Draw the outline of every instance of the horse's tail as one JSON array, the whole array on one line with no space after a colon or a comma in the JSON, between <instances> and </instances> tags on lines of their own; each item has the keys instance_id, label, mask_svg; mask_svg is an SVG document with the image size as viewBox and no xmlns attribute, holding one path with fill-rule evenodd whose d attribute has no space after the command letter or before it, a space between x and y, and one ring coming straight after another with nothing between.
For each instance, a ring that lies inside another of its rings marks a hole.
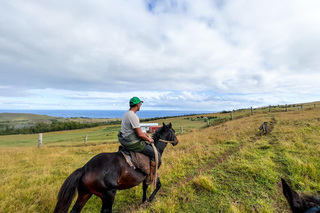
<instances>
[{"instance_id":1,"label":"horse's tail","mask_svg":"<svg viewBox=\"0 0 320 213\"><path fill-rule=\"evenodd\" d=\"M58 196L58 200L55 208L54 213L67 213L70 206L75 196L79 181L84 172L84 169L82 168L78 168L80 169L75 170L64 182L60 189Z\"/></svg>"}]
</instances>

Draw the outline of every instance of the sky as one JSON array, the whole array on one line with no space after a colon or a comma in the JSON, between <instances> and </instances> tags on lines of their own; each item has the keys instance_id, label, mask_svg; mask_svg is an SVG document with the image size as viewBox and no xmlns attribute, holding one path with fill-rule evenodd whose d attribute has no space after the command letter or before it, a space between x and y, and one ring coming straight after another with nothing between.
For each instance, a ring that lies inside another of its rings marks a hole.
<instances>
[{"instance_id":1,"label":"sky","mask_svg":"<svg viewBox=\"0 0 320 213\"><path fill-rule=\"evenodd\" d=\"M177 0L106 0L84 1L72 0L0 0L0 109L40 109L117 110L128 109L129 98L137 96L144 101L142 110L178 110L215 111L320 101L320 23L320 0Z\"/></svg>"}]
</instances>

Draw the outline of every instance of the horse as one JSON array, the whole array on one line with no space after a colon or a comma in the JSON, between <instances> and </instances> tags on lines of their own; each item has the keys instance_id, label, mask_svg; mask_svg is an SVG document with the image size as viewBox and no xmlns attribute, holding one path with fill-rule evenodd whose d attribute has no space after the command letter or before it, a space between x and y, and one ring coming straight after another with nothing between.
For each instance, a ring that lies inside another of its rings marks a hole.
<instances>
[{"instance_id":1,"label":"horse","mask_svg":"<svg viewBox=\"0 0 320 213\"><path fill-rule=\"evenodd\" d=\"M261 125L258 129L260 130L260 137L261 135L261 131L263 131L265 135L266 133L267 135L267 126L268 122L265 122L262 124Z\"/></svg>"},{"instance_id":2,"label":"horse","mask_svg":"<svg viewBox=\"0 0 320 213\"><path fill-rule=\"evenodd\" d=\"M320 213L320 197L319 197L304 195L299 196L299 194L292 189L286 182L285 180L281 178L282 184L283 193L287 201L288 202L293 213Z\"/></svg>"},{"instance_id":3,"label":"horse","mask_svg":"<svg viewBox=\"0 0 320 213\"><path fill-rule=\"evenodd\" d=\"M102 153L98 154L91 159L82 167L75 170L64 182L60 189L57 202L54 213L67 213L77 190L78 194L77 199L71 211L71 213L81 212L83 207L93 194L99 197L102 201L101 213L111 213L113 204L117 190L123 190L131 188L138 185L143 181L143 190L142 203L151 202L161 187L160 177L156 179L156 187L147 201L146 193L148 186L146 183L146 179L147 175L129 166L124 157L120 152L116 152L112 153ZM161 127L153 134L154 144L161 156L168 143L170 143L174 146L178 144L178 140L170 122L167 126L164 122L162 127Z\"/></svg>"}]
</instances>

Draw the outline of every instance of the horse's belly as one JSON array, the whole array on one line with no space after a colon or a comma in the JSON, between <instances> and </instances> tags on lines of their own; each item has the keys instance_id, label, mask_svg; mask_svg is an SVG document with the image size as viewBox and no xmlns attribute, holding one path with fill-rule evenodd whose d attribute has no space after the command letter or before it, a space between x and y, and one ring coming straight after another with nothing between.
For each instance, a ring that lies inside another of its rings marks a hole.
<instances>
[{"instance_id":1,"label":"horse's belly","mask_svg":"<svg viewBox=\"0 0 320 213\"><path fill-rule=\"evenodd\" d=\"M142 173L134 170L133 172L132 169L129 173L129 171L127 171L120 176L118 180L118 189L128 189L138 185L146 178L146 177L147 176Z\"/></svg>"}]
</instances>

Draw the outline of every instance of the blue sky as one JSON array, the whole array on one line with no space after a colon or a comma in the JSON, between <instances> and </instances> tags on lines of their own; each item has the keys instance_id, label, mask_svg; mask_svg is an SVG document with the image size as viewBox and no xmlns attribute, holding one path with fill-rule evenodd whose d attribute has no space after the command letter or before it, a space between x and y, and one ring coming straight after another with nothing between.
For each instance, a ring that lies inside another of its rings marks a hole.
<instances>
[{"instance_id":1,"label":"blue sky","mask_svg":"<svg viewBox=\"0 0 320 213\"><path fill-rule=\"evenodd\" d=\"M284 104L311 102L320 100L320 91L319 87L320 71L320 0L284 0L280 1L270 0L255 1L251 0L219 0L215 1L203 0L196 1L142 0L55 1L51 0L43 1L1 0L0 8L0 109L127 109L129 99L133 96L137 96L144 100L144 109L208 110L216 111Z\"/></svg>"}]
</instances>

